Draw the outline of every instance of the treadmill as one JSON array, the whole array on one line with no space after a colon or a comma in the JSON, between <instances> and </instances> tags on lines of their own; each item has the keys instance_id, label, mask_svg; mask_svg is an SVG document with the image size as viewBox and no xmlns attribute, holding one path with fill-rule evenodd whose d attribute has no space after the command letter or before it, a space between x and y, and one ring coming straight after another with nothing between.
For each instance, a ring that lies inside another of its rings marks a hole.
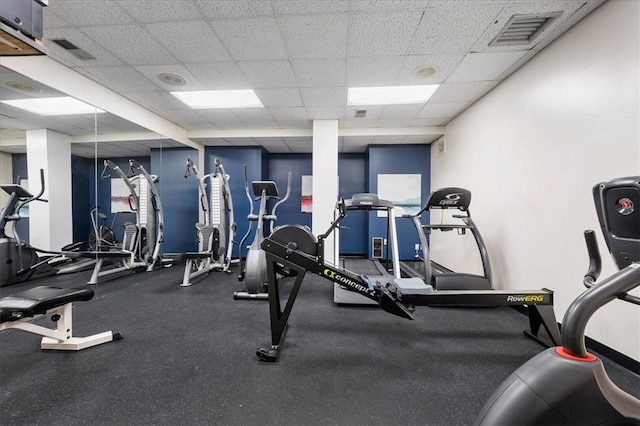
<instances>
[{"instance_id":1,"label":"treadmill","mask_svg":"<svg viewBox=\"0 0 640 426\"><path fill-rule=\"evenodd\" d=\"M433 191L422 209L414 215L405 215L401 217L412 219L418 235L424 256L415 255L421 262L402 262L402 272L405 276L421 278L426 284L431 285L437 290L487 290L492 289L492 278L488 252L481 236L471 217L469 209L471 198L471 192L467 189L456 187L447 187ZM460 234L465 234L468 230L472 233L480 253L483 270L482 275L451 271L443 266L431 261L430 256L430 248L427 235L434 231L445 232L455 230ZM461 220L457 223L423 224L421 220L421 213L444 209L456 209L465 214L453 214L452 218Z\"/></svg>"},{"instance_id":2,"label":"treadmill","mask_svg":"<svg viewBox=\"0 0 640 426\"><path fill-rule=\"evenodd\" d=\"M390 277L397 278L401 277L398 249L397 240L397 235L393 202L380 199L377 194L369 193L355 193L351 199L344 200L346 210L377 211L383 211L387 212L387 259L388 257L388 250L391 250L391 260L392 274L388 273L388 268L377 259L371 258L356 258L344 257L339 260L341 267L365 276L374 282L378 279L384 279ZM334 302L338 304L376 304L374 301L352 291L346 289L342 286L338 284L334 284Z\"/></svg>"}]
</instances>

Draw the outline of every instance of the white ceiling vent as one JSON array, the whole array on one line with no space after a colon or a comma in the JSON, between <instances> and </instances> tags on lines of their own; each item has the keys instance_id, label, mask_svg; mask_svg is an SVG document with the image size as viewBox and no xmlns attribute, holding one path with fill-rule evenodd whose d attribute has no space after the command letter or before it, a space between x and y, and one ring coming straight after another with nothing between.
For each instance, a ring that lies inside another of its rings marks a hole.
<instances>
[{"instance_id":1,"label":"white ceiling vent","mask_svg":"<svg viewBox=\"0 0 640 426\"><path fill-rule=\"evenodd\" d=\"M563 13L561 12L533 15L513 15L496 37L489 43L489 46L529 45L558 17Z\"/></svg>"}]
</instances>

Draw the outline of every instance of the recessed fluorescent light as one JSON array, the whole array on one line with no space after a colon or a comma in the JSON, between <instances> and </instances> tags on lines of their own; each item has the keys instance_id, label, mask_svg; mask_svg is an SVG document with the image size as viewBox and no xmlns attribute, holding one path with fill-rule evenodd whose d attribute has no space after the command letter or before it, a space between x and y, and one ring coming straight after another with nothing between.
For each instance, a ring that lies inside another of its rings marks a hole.
<instances>
[{"instance_id":1,"label":"recessed fluorescent light","mask_svg":"<svg viewBox=\"0 0 640 426\"><path fill-rule=\"evenodd\" d=\"M35 98L1 101L1 102L39 115L46 116L71 115L79 114L100 113L104 113L105 111L71 97L49 97L45 98Z\"/></svg>"},{"instance_id":2,"label":"recessed fluorescent light","mask_svg":"<svg viewBox=\"0 0 640 426\"><path fill-rule=\"evenodd\" d=\"M376 87L368 87L348 88L348 92L347 101L348 105L378 105L403 104L424 103L430 98L440 85L416 85L414 86L398 86Z\"/></svg>"},{"instance_id":3,"label":"recessed fluorescent light","mask_svg":"<svg viewBox=\"0 0 640 426\"><path fill-rule=\"evenodd\" d=\"M253 90L248 89L246 90L226 90L204 91L193 91L171 92L170 93L192 108L197 109L234 108L264 107Z\"/></svg>"}]
</instances>

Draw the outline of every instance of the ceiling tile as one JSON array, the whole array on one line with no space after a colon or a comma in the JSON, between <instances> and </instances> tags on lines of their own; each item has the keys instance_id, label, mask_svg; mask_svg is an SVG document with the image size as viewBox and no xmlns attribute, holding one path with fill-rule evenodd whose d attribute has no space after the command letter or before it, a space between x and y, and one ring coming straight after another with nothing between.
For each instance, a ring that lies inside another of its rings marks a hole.
<instances>
[{"instance_id":1,"label":"ceiling tile","mask_svg":"<svg viewBox=\"0 0 640 426\"><path fill-rule=\"evenodd\" d=\"M395 84L402 85L438 84L444 82L453 71L463 58L465 54L435 54L431 55L411 55L404 57L404 60L395 80ZM433 67L435 71L431 76L422 76L418 74L419 70L426 67Z\"/></svg>"},{"instance_id":2,"label":"ceiling tile","mask_svg":"<svg viewBox=\"0 0 640 426\"><path fill-rule=\"evenodd\" d=\"M100 43L103 47L117 57L129 64L136 65L159 64L176 63L176 60L154 39L142 28L138 25L112 25L106 26L83 27L79 29L93 40Z\"/></svg>"},{"instance_id":3,"label":"ceiling tile","mask_svg":"<svg viewBox=\"0 0 640 426\"><path fill-rule=\"evenodd\" d=\"M254 91L262 103L266 107L299 107L303 106L302 99L298 88L281 88L279 89L255 89Z\"/></svg>"},{"instance_id":4,"label":"ceiling tile","mask_svg":"<svg viewBox=\"0 0 640 426\"><path fill-rule=\"evenodd\" d=\"M295 87L297 86L293 71L289 61L246 61L237 63L246 77L252 89L258 88Z\"/></svg>"},{"instance_id":5,"label":"ceiling tile","mask_svg":"<svg viewBox=\"0 0 640 426\"><path fill-rule=\"evenodd\" d=\"M334 106L332 107L308 107L306 108L310 118L313 120L328 119L335 119L340 120L343 118L344 110L343 106Z\"/></svg>"},{"instance_id":6,"label":"ceiling tile","mask_svg":"<svg viewBox=\"0 0 640 426\"><path fill-rule=\"evenodd\" d=\"M431 0L350 0L350 11L371 11L394 10L404 10L413 9L417 10L426 8L431 2Z\"/></svg>"},{"instance_id":7,"label":"ceiling tile","mask_svg":"<svg viewBox=\"0 0 640 426\"><path fill-rule=\"evenodd\" d=\"M328 106L344 106L346 102L346 88L342 87L325 87L321 88L301 88L300 91L305 107Z\"/></svg>"},{"instance_id":8,"label":"ceiling tile","mask_svg":"<svg viewBox=\"0 0 640 426\"><path fill-rule=\"evenodd\" d=\"M345 12L349 11L349 0L271 0L271 3L274 13L279 14L299 14Z\"/></svg>"},{"instance_id":9,"label":"ceiling tile","mask_svg":"<svg viewBox=\"0 0 640 426\"><path fill-rule=\"evenodd\" d=\"M144 107L153 111L167 111L184 109L182 110L189 110L189 107L174 96L167 92L160 91L158 92L131 92L123 93L123 95Z\"/></svg>"},{"instance_id":10,"label":"ceiling tile","mask_svg":"<svg viewBox=\"0 0 640 426\"><path fill-rule=\"evenodd\" d=\"M195 90L202 90L204 87L185 67L179 64L172 64L170 65L157 65L137 66L133 68L145 77L152 83L168 92L172 91ZM168 84L160 80L158 76L165 73L180 76L186 80L186 84L182 86L177 86ZM145 89L141 88L137 91L144 91Z\"/></svg>"},{"instance_id":11,"label":"ceiling tile","mask_svg":"<svg viewBox=\"0 0 640 426\"><path fill-rule=\"evenodd\" d=\"M348 55L357 57L378 55L385 56L405 55L422 15L421 11L414 12L397 12L368 14L358 13L351 16L350 22L348 44Z\"/></svg>"},{"instance_id":12,"label":"ceiling tile","mask_svg":"<svg viewBox=\"0 0 640 426\"><path fill-rule=\"evenodd\" d=\"M408 53L415 54L445 53L449 54L458 53L467 53L471 45L481 36L488 26L492 25L496 17L502 9L500 5L485 4L478 2L470 2L468 3L457 3L459 7L454 8L443 6L431 7L427 8L409 48ZM464 22L464 31L460 31L460 22Z\"/></svg>"},{"instance_id":13,"label":"ceiling tile","mask_svg":"<svg viewBox=\"0 0 640 426\"><path fill-rule=\"evenodd\" d=\"M211 21L211 26L218 37L234 60L264 60L283 59L287 58L287 53L278 27L274 17L256 17L258 18L236 19L219 19Z\"/></svg>"},{"instance_id":14,"label":"ceiling tile","mask_svg":"<svg viewBox=\"0 0 640 426\"><path fill-rule=\"evenodd\" d=\"M442 118L417 118L411 121L410 126L419 127L441 126L448 122L451 119L448 117L444 117Z\"/></svg>"},{"instance_id":15,"label":"ceiling tile","mask_svg":"<svg viewBox=\"0 0 640 426\"><path fill-rule=\"evenodd\" d=\"M166 48L169 53L179 61L183 63L191 63L225 61L231 60L231 57L211 28L206 22L198 21L193 22L167 22L150 24L145 26L146 30L162 45ZM189 38L184 38L185 28L186 26L189 32ZM193 43L193 40L200 40L205 42Z\"/></svg>"},{"instance_id":16,"label":"ceiling tile","mask_svg":"<svg viewBox=\"0 0 640 426\"><path fill-rule=\"evenodd\" d=\"M239 108L234 110L234 115L244 122L247 127L252 128L260 127L261 126L270 127L276 123L266 108Z\"/></svg>"},{"instance_id":17,"label":"ceiling tile","mask_svg":"<svg viewBox=\"0 0 640 426\"><path fill-rule=\"evenodd\" d=\"M212 124L218 128L224 130L237 128L240 129L246 128L246 126L231 110L225 109L212 109L210 110L199 110L199 114L206 119Z\"/></svg>"},{"instance_id":18,"label":"ceiling tile","mask_svg":"<svg viewBox=\"0 0 640 426\"><path fill-rule=\"evenodd\" d=\"M481 81L495 80L524 55L527 51L513 51L510 52L468 53L464 58L452 74L448 77L447 82L458 82Z\"/></svg>"},{"instance_id":19,"label":"ceiling tile","mask_svg":"<svg viewBox=\"0 0 640 426\"><path fill-rule=\"evenodd\" d=\"M346 84L350 87L382 86L393 85L397 75L402 66L403 56L396 56L380 57L372 56L374 57L359 58L349 57L347 61Z\"/></svg>"},{"instance_id":20,"label":"ceiling tile","mask_svg":"<svg viewBox=\"0 0 640 426\"><path fill-rule=\"evenodd\" d=\"M437 104L428 102L417 115L418 118L431 118L452 117L456 115L464 109L469 106L469 103L461 102L463 103L447 103Z\"/></svg>"},{"instance_id":21,"label":"ceiling tile","mask_svg":"<svg viewBox=\"0 0 640 426\"><path fill-rule=\"evenodd\" d=\"M388 105L384 106L381 114L378 119L381 120L408 119L414 119L424 106L424 104L419 104L397 105Z\"/></svg>"},{"instance_id":22,"label":"ceiling tile","mask_svg":"<svg viewBox=\"0 0 640 426\"><path fill-rule=\"evenodd\" d=\"M138 0L134 1L128 0L120 0L116 3L133 18L137 21L142 22L152 22L167 21L172 22L195 19L201 16L200 12L192 1L186 0L173 0L169 1L147 0Z\"/></svg>"},{"instance_id":23,"label":"ceiling tile","mask_svg":"<svg viewBox=\"0 0 640 426\"><path fill-rule=\"evenodd\" d=\"M116 67L84 67L85 74L94 80L100 81L109 88L118 92L143 91L159 91L160 87L152 83L132 67L124 66L118 66Z\"/></svg>"},{"instance_id":24,"label":"ceiling tile","mask_svg":"<svg viewBox=\"0 0 640 426\"><path fill-rule=\"evenodd\" d=\"M378 105L368 106L354 106L348 105L344 107L344 115L345 119L351 119L363 121L372 120L378 120L385 106ZM365 110L366 112L365 117L357 118L355 116L355 112L358 110Z\"/></svg>"},{"instance_id":25,"label":"ceiling tile","mask_svg":"<svg viewBox=\"0 0 640 426\"><path fill-rule=\"evenodd\" d=\"M238 65L234 62L215 62L211 63L195 63L185 64L185 66L203 86L208 90L225 90L246 89L252 87L244 76Z\"/></svg>"},{"instance_id":26,"label":"ceiling tile","mask_svg":"<svg viewBox=\"0 0 640 426\"><path fill-rule=\"evenodd\" d=\"M347 36L348 14L327 14L325 15L279 16L278 21L289 57L293 59L314 58L328 58L345 57L347 49Z\"/></svg>"},{"instance_id":27,"label":"ceiling tile","mask_svg":"<svg viewBox=\"0 0 640 426\"><path fill-rule=\"evenodd\" d=\"M491 81L484 81L480 82L445 83L441 85L430 99L428 103L467 103L472 102L497 85L499 82Z\"/></svg>"},{"instance_id":28,"label":"ceiling tile","mask_svg":"<svg viewBox=\"0 0 640 426\"><path fill-rule=\"evenodd\" d=\"M298 85L302 87L341 86L346 85L346 73L345 58L325 58L323 59L304 59L292 60L291 63Z\"/></svg>"},{"instance_id":29,"label":"ceiling tile","mask_svg":"<svg viewBox=\"0 0 640 426\"><path fill-rule=\"evenodd\" d=\"M281 122L292 122L302 120L310 120L307 110L303 107L289 107L287 108L270 108L269 111L272 116L276 121Z\"/></svg>"},{"instance_id":30,"label":"ceiling tile","mask_svg":"<svg viewBox=\"0 0 640 426\"><path fill-rule=\"evenodd\" d=\"M43 15L52 12L68 22L81 22L84 26L99 25L108 25L123 24L133 22L133 19L114 2L102 1L58 1L50 1L48 6L43 9Z\"/></svg>"},{"instance_id":31,"label":"ceiling tile","mask_svg":"<svg viewBox=\"0 0 640 426\"><path fill-rule=\"evenodd\" d=\"M217 0L213 1L209 0L196 0L196 4L205 16L217 18L239 17L243 17L264 15L268 15L272 13L270 2L263 0Z\"/></svg>"},{"instance_id":32,"label":"ceiling tile","mask_svg":"<svg viewBox=\"0 0 640 426\"><path fill-rule=\"evenodd\" d=\"M105 66L124 65L123 61L111 53L98 43L90 39L82 32L76 28L54 28L47 31L47 37L43 41L44 46L49 50L49 56L65 64L76 66L85 66L89 65L94 67ZM57 44L52 42L53 39L65 39L72 43L79 48L92 55L95 59L88 61L77 58L68 51L64 49Z\"/></svg>"}]
</instances>

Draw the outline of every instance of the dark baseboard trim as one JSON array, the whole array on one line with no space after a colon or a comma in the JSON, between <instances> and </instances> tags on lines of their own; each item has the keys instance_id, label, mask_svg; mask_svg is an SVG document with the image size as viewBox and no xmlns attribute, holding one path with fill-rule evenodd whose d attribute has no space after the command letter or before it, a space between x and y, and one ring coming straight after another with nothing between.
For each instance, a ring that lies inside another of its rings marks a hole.
<instances>
[{"instance_id":1,"label":"dark baseboard trim","mask_svg":"<svg viewBox=\"0 0 640 426\"><path fill-rule=\"evenodd\" d=\"M605 345L591 338L586 337L585 342L587 349L594 351L634 373L640 375L640 362ZM528 315L527 307L523 306L512 306L513 309L525 315ZM560 329L562 324L558 324Z\"/></svg>"}]
</instances>

